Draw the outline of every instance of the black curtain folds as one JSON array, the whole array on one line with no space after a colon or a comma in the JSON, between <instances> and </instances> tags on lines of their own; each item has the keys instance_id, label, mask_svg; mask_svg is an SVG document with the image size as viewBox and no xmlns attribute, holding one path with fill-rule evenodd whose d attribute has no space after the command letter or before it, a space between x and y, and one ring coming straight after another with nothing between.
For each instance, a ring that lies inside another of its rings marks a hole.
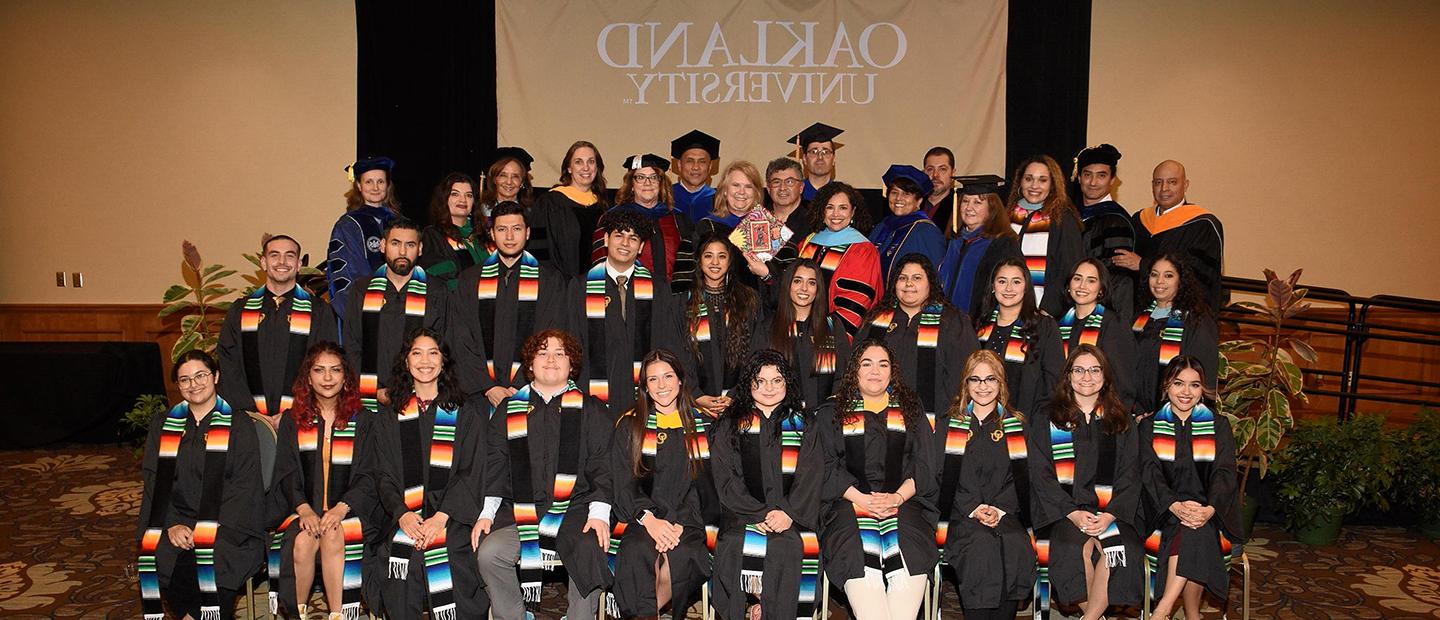
<instances>
[{"instance_id":1,"label":"black curtain folds","mask_svg":"<svg viewBox=\"0 0 1440 620\"><path fill-rule=\"evenodd\" d=\"M416 4L357 0L358 79L357 157L386 154L398 161L394 177L405 214L426 222L430 192L443 175L453 170L478 175L496 144L495 0L445 0ZM1085 146L1088 108L1091 0L1010 0L1008 24L1005 175L1009 177L1018 161L1040 152L1053 156L1068 176L1074 154ZM522 145L531 148L561 148L556 145Z\"/></svg>"}]
</instances>

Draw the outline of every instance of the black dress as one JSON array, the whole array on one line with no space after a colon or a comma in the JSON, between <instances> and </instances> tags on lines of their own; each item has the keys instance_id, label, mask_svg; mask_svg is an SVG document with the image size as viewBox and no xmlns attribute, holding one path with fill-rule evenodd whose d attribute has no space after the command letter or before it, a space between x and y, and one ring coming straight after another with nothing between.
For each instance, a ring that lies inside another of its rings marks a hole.
<instances>
[{"instance_id":1,"label":"black dress","mask_svg":"<svg viewBox=\"0 0 1440 620\"><path fill-rule=\"evenodd\" d=\"M1031 319L1036 323L1033 341L1018 351L1020 358L1016 359L1018 343L1013 346L1011 341L1018 340L1013 334L1015 325L995 326L987 338L982 341L981 346L995 352L1004 363L1010 398L1018 410L1026 415L1043 410L1060 377L1065 360L1058 330L1053 319L1038 313ZM980 330L983 336L985 325Z\"/></svg>"},{"instance_id":2,"label":"black dress","mask_svg":"<svg viewBox=\"0 0 1440 620\"><path fill-rule=\"evenodd\" d=\"M1030 525L1026 520L1029 507L1028 472L1024 467L1013 466L1005 438L993 439L995 433L1002 432L1002 422L997 410L983 423L968 412L970 434L959 468L955 497L939 500L952 502L949 532L945 551L946 563L955 568L959 599L965 608L990 609L999 607L1002 602L1023 600L1031 596L1035 578L1035 553L1027 529ZM1006 512L994 529L970 516L983 503ZM1016 471L1023 472L1024 479L1017 480Z\"/></svg>"},{"instance_id":3,"label":"black dress","mask_svg":"<svg viewBox=\"0 0 1440 620\"><path fill-rule=\"evenodd\" d=\"M979 348L972 321L967 314L945 304L941 312L935 346L921 346L919 338L921 329L920 317L924 311L907 317L904 310L897 308L891 313L880 313L863 327L858 342L871 338L882 338L895 353L901 376L907 385L916 391L933 428L933 420L949 407L962 387L964 366L969 356Z\"/></svg>"},{"instance_id":4,"label":"black dress","mask_svg":"<svg viewBox=\"0 0 1440 620\"><path fill-rule=\"evenodd\" d=\"M1165 366L1161 365L1160 358L1163 341L1162 336L1167 320L1163 319L1150 319L1141 331L1133 334L1135 338L1135 366L1134 377L1136 410L1141 413L1154 412L1163 399L1160 382ZM1182 317L1184 332L1180 343L1179 354L1194 356L1199 359L1205 368L1203 380L1209 389L1213 390L1217 387L1218 351L1218 329L1214 319L1208 316L1194 317Z\"/></svg>"}]
</instances>

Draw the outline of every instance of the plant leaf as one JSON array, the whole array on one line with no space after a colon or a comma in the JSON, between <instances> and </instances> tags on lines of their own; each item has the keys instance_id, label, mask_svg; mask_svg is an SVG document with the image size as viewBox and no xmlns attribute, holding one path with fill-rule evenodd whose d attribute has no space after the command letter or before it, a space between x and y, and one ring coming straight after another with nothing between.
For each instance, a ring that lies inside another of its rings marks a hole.
<instances>
[{"instance_id":1,"label":"plant leaf","mask_svg":"<svg viewBox=\"0 0 1440 620\"><path fill-rule=\"evenodd\" d=\"M1237 452L1243 451L1249 444L1255 433L1256 425L1256 420L1252 418L1240 418L1235 421L1233 425L1233 430Z\"/></svg>"},{"instance_id":2,"label":"plant leaf","mask_svg":"<svg viewBox=\"0 0 1440 620\"><path fill-rule=\"evenodd\" d=\"M179 284L170 286L165 292L162 301L167 304L181 299L189 295L193 290L189 288Z\"/></svg>"},{"instance_id":3,"label":"plant leaf","mask_svg":"<svg viewBox=\"0 0 1440 620\"><path fill-rule=\"evenodd\" d=\"M1315 364L1318 360L1318 356L1316 352L1310 344L1298 339L1291 338L1288 341L1300 358L1311 364Z\"/></svg>"},{"instance_id":4,"label":"plant leaf","mask_svg":"<svg viewBox=\"0 0 1440 620\"><path fill-rule=\"evenodd\" d=\"M261 268L260 259L257 254L242 254L243 257L257 268Z\"/></svg>"},{"instance_id":5,"label":"plant leaf","mask_svg":"<svg viewBox=\"0 0 1440 620\"><path fill-rule=\"evenodd\" d=\"M191 332L195 331L196 327L200 320L200 315L196 314L191 314L183 317L181 321L181 328L183 332Z\"/></svg>"},{"instance_id":6,"label":"plant leaf","mask_svg":"<svg viewBox=\"0 0 1440 620\"><path fill-rule=\"evenodd\" d=\"M191 267L188 262L182 260L180 267L182 279L186 285L193 289L197 289L201 287L202 283L200 273Z\"/></svg>"},{"instance_id":7,"label":"plant leaf","mask_svg":"<svg viewBox=\"0 0 1440 620\"><path fill-rule=\"evenodd\" d=\"M1258 421L1256 429L1256 441L1257 445L1262 451L1267 452L1275 450L1278 446L1284 434L1284 426L1279 420L1272 416L1268 416Z\"/></svg>"},{"instance_id":8,"label":"plant leaf","mask_svg":"<svg viewBox=\"0 0 1440 620\"><path fill-rule=\"evenodd\" d=\"M229 269L224 269L224 270L214 273L205 279L206 284L212 284L218 281L233 275L237 273L237 271ZM212 267L222 267L219 265L212 265Z\"/></svg>"},{"instance_id":9,"label":"plant leaf","mask_svg":"<svg viewBox=\"0 0 1440 620\"><path fill-rule=\"evenodd\" d=\"M1222 342L1218 345L1221 353L1249 352L1254 351L1260 346L1264 346L1264 343L1253 339L1236 339Z\"/></svg>"},{"instance_id":10,"label":"plant leaf","mask_svg":"<svg viewBox=\"0 0 1440 620\"><path fill-rule=\"evenodd\" d=\"M1284 380L1285 386L1288 393L1293 395L1298 394L1303 390L1303 377L1300 368L1294 363L1290 361L1283 361L1279 363L1281 375Z\"/></svg>"},{"instance_id":11,"label":"plant leaf","mask_svg":"<svg viewBox=\"0 0 1440 620\"><path fill-rule=\"evenodd\" d=\"M183 299L172 303L160 311L157 315L158 318L163 318L180 311L195 306L197 302L187 299Z\"/></svg>"},{"instance_id":12,"label":"plant leaf","mask_svg":"<svg viewBox=\"0 0 1440 620\"><path fill-rule=\"evenodd\" d=\"M1251 301L1241 301L1230 304L1233 307L1238 307L1253 311L1262 314L1270 314L1271 310L1267 306Z\"/></svg>"},{"instance_id":13,"label":"plant leaf","mask_svg":"<svg viewBox=\"0 0 1440 620\"><path fill-rule=\"evenodd\" d=\"M1281 426L1280 432L1282 433L1286 429L1292 428L1294 423L1289 400L1284 393L1278 390L1272 389L1268 395L1268 406L1271 416L1274 417Z\"/></svg>"},{"instance_id":14,"label":"plant leaf","mask_svg":"<svg viewBox=\"0 0 1440 620\"><path fill-rule=\"evenodd\" d=\"M199 334L192 332L181 335L172 348L171 357L172 363L176 361L180 356L189 351L194 349L196 344L200 339Z\"/></svg>"}]
</instances>

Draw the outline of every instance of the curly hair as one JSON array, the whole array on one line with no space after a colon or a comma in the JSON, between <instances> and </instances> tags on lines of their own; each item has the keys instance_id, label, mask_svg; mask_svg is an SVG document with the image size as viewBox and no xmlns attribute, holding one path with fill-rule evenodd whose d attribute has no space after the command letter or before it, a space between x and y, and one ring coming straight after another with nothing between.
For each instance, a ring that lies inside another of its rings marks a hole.
<instances>
[{"instance_id":1,"label":"curly hair","mask_svg":"<svg viewBox=\"0 0 1440 620\"><path fill-rule=\"evenodd\" d=\"M968 380L974 373L976 368L982 363L990 366L994 372L997 380L997 396L996 401L1014 416L1023 420L1022 412L1012 409L1010 403L1010 397L1005 366L997 354L987 349L980 349L970 355L966 360L961 380L965 383L952 402L946 413L946 417L953 418L963 415L966 409L971 403L968 386Z\"/></svg>"},{"instance_id":2,"label":"curly hair","mask_svg":"<svg viewBox=\"0 0 1440 620\"><path fill-rule=\"evenodd\" d=\"M1035 297L1033 282L1028 268L1023 259L1011 257L1001 261L994 268L989 277L989 292L982 298L978 313L971 318L977 331L989 320L991 315L998 309L998 303L994 294L994 282L1001 269L1011 267L1018 269L1022 275L1024 290L1018 321L1022 324L1017 333L1012 334L1012 338L1019 338L1023 341L1022 351L1028 353L1030 345L1034 343L1038 333L1035 318L1040 315Z\"/></svg>"},{"instance_id":3,"label":"curly hair","mask_svg":"<svg viewBox=\"0 0 1440 620\"><path fill-rule=\"evenodd\" d=\"M1027 158L1016 167L1012 178L1007 204L1016 205L1022 196L1022 181L1026 169L1033 164L1040 164L1045 166L1050 177L1051 191L1045 199L1040 211L1052 221L1058 220L1068 214L1078 220L1078 212L1068 197L1065 178L1057 162L1048 155L1041 154Z\"/></svg>"},{"instance_id":4,"label":"curly hair","mask_svg":"<svg viewBox=\"0 0 1440 620\"><path fill-rule=\"evenodd\" d=\"M1210 304L1205 299L1205 294L1188 259L1181 255L1169 253L1162 253L1150 262L1151 269L1162 260L1175 266L1178 281L1177 288L1171 307L1188 317L1197 316L1210 316L1212 312ZM1155 299L1148 285L1148 273L1146 273L1147 285L1141 288L1142 295L1136 308L1143 312Z\"/></svg>"},{"instance_id":5,"label":"curly hair","mask_svg":"<svg viewBox=\"0 0 1440 620\"><path fill-rule=\"evenodd\" d=\"M868 234L872 227L869 211L865 206L863 196L852 186L844 182L832 181L819 189L810 203L811 207L811 228L817 231L826 230L824 208L836 194L843 194L847 196L852 208L852 215L851 226L863 234Z\"/></svg>"},{"instance_id":6,"label":"curly hair","mask_svg":"<svg viewBox=\"0 0 1440 620\"><path fill-rule=\"evenodd\" d=\"M642 241L648 243L654 235L655 229L654 223L645 215L629 209L610 209L601 216L597 225L598 231L603 237L615 232L631 231L635 233Z\"/></svg>"},{"instance_id":7,"label":"curly hair","mask_svg":"<svg viewBox=\"0 0 1440 620\"><path fill-rule=\"evenodd\" d=\"M307 430L316 426L316 419L320 414L320 409L311 384L309 369L313 368L321 355L329 354L339 358L344 378L342 387L336 398L335 418L333 424L335 429L346 429L349 420L362 409L363 405L360 397L358 375L346 356L343 348L334 342L321 341L309 346L299 365L300 372L296 377L290 392L294 395L294 404L288 413L299 429Z\"/></svg>"},{"instance_id":8,"label":"curly hair","mask_svg":"<svg viewBox=\"0 0 1440 620\"><path fill-rule=\"evenodd\" d=\"M893 350L880 338L870 338L853 348L844 374L840 381L833 397L837 412L837 423L841 425L854 422L861 414L856 409L865 403L858 382L858 375L861 359L871 348L878 348L882 350L890 364L891 375L889 389L890 395L899 405L904 414L907 429L918 429L923 420L923 406L914 390L905 383Z\"/></svg>"},{"instance_id":9,"label":"curly hair","mask_svg":"<svg viewBox=\"0 0 1440 620\"><path fill-rule=\"evenodd\" d=\"M692 480L698 477L704 464L697 450L699 436L695 424L695 417L691 412L697 411L692 390L678 356L666 349L654 349L645 355L641 363L641 389L637 389L636 407L616 424L629 424L630 470L637 480L648 476L653 472L645 471L641 457L642 445L645 434L648 415L655 409L647 388L646 376L651 366L662 362L671 366L680 385L676 406L681 418L683 431L689 456L689 467Z\"/></svg>"},{"instance_id":10,"label":"curly hair","mask_svg":"<svg viewBox=\"0 0 1440 620\"><path fill-rule=\"evenodd\" d=\"M918 264L926 276L929 292L922 306L937 305L953 308L940 283L940 277L936 268L927 256L917 253L903 255L891 268L890 273L885 285L884 294L876 305L867 313L863 324L868 324L884 311L899 310L900 305L897 293L898 280L904 267L911 264Z\"/></svg>"},{"instance_id":11,"label":"curly hair","mask_svg":"<svg viewBox=\"0 0 1440 620\"><path fill-rule=\"evenodd\" d=\"M567 331L552 328L539 331L527 338L521 347L520 356L527 381L534 381L533 363L540 350L545 347L550 338L555 338L560 344L571 364L569 379L578 380L583 369L584 361L582 348L578 339Z\"/></svg>"},{"instance_id":12,"label":"curly hair","mask_svg":"<svg viewBox=\"0 0 1440 620\"><path fill-rule=\"evenodd\" d=\"M1084 343L1071 350L1053 392L1053 396L1048 406L1050 420L1056 427L1067 430L1073 430L1083 422L1084 416L1077 405L1070 382L1078 357L1088 354L1094 356L1102 370L1103 384L1098 395L1097 405L1107 434L1116 435L1125 431L1129 426L1131 417L1119 397L1115 382L1115 375L1107 358L1101 350L1093 344Z\"/></svg>"},{"instance_id":13,"label":"curly hair","mask_svg":"<svg viewBox=\"0 0 1440 620\"><path fill-rule=\"evenodd\" d=\"M724 288L723 300L725 312L726 341L723 345L724 363L727 372L742 365L749 350L751 335L749 318L757 312L759 305L758 297L754 290L740 283L737 278L729 277L736 267L740 251L728 240L727 235L718 231L704 233L696 244L695 258L698 263L706 248L712 244L722 244L728 255L727 276ZM698 290L691 294L687 306L687 331L692 337L687 339L692 352L703 364L703 353L693 339L699 320L699 306L704 300L704 295ZM703 276L697 276L697 280L703 281Z\"/></svg>"},{"instance_id":14,"label":"curly hair","mask_svg":"<svg viewBox=\"0 0 1440 620\"><path fill-rule=\"evenodd\" d=\"M413 330L408 334L397 353L391 371L390 398L392 406L397 406L415 394L414 379L408 366L408 356L418 340L423 337L432 339L438 346L441 353L442 367L438 380L438 393L435 403L441 408L452 409L462 406L465 401L465 394L459 385L450 350L443 337L438 331L427 327L421 327Z\"/></svg>"},{"instance_id":15,"label":"curly hair","mask_svg":"<svg viewBox=\"0 0 1440 620\"><path fill-rule=\"evenodd\" d=\"M716 424L726 424L734 433L732 440L738 440L739 435L749 429L748 422L755 405L752 393L753 384L763 367L774 366L783 377L786 388L786 396L774 411L785 416L804 415L803 396L796 371L783 355L773 349L762 349L751 353L739 376L736 387L730 393L732 401ZM780 426L776 425L775 430L778 436Z\"/></svg>"}]
</instances>

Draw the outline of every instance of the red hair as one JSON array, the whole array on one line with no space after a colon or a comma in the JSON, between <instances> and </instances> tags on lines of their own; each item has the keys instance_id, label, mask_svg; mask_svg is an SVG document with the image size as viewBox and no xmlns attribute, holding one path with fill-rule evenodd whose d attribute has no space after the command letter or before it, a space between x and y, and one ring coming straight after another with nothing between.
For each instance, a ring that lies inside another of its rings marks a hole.
<instances>
[{"instance_id":1,"label":"red hair","mask_svg":"<svg viewBox=\"0 0 1440 620\"><path fill-rule=\"evenodd\" d=\"M341 361L344 377L342 388L338 395L334 428L342 430L346 428L350 419L354 417L363 407L358 388L358 375L351 366L342 348L333 342L323 341L310 346L299 366L300 371L292 387L294 402L289 414L299 430L308 430L316 426L316 421L320 413L309 379L309 369L314 366L318 357L324 354L334 355Z\"/></svg>"}]
</instances>

